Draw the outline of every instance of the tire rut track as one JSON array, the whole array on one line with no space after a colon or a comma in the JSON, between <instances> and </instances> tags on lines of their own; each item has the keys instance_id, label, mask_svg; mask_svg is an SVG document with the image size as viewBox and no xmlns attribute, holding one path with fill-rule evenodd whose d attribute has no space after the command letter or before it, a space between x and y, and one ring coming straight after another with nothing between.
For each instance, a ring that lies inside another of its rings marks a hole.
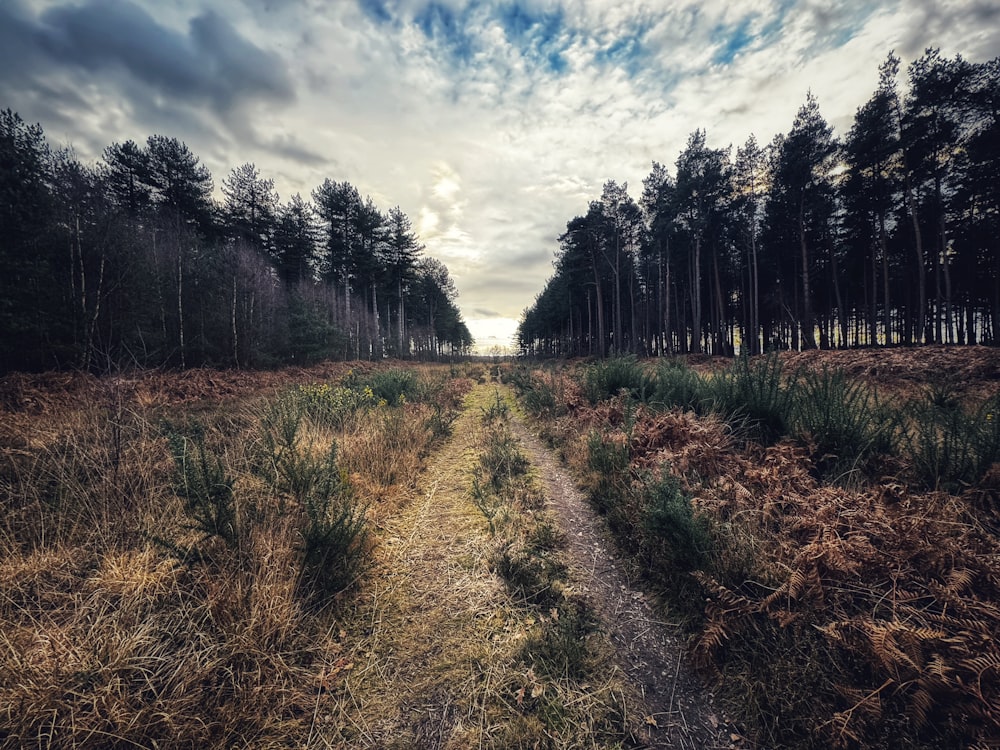
<instances>
[{"instance_id":1,"label":"tire rut track","mask_svg":"<svg viewBox=\"0 0 1000 750\"><path fill-rule=\"evenodd\" d=\"M602 519L592 508L553 454L530 430L522 417L515 410L512 414L511 426L537 470L553 517L566 538L565 553L573 581L590 602L613 646L620 666L629 678L647 717L642 739L649 748L707 749L739 747L739 736L720 716L713 699L684 656L684 644L676 626L658 619L651 604L652 596L635 585Z\"/></svg>"}]
</instances>

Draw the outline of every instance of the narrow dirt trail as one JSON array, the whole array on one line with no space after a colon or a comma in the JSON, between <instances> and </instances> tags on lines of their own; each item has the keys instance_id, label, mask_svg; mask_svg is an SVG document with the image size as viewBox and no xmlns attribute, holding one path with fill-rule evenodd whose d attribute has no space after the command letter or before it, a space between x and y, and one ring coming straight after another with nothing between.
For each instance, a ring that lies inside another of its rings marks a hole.
<instances>
[{"instance_id":1,"label":"narrow dirt trail","mask_svg":"<svg viewBox=\"0 0 1000 750\"><path fill-rule=\"evenodd\" d=\"M685 660L683 643L677 627L659 619L650 603L651 598L628 573L603 520L591 507L553 453L532 432L521 415L515 410L512 421L513 431L522 443L532 464L537 468L548 502L549 510L566 537L566 555L571 577L585 594L611 640L619 664L638 694L647 717L643 739L649 748L730 748L739 746L740 738L723 720L713 704L713 698Z\"/></svg>"},{"instance_id":2,"label":"narrow dirt trail","mask_svg":"<svg viewBox=\"0 0 1000 750\"><path fill-rule=\"evenodd\" d=\"M673 627L658 622L643 593L633 587L596 517L551 452L542 446L512 409L510 426L532 464L545 500L545 511L562 530L567 544L558 553L568 566L571 588L582 594L599 618L604 662L599 675L570 700L621 713L618 741L581 729L580 713L537 719L521 701L537 687L558 694L558 686L538 681L523 656L524 642L540 614L513 600L503 581L490 570L489 557L495 546L484 517L470 497L472 475L483 446L482 408L495 400L498 391L513 404L509 390L490 382L473 388L450 436L429 458L408 504L383 522L377 568L370 572L339 637L345 645L341 658L329 668L325 687L318 696L308 747L401 750L538 747L623 748L731 748L730 733L715 716L710 700L683 664L681 643Z\"/></svg>"}]
</instances>

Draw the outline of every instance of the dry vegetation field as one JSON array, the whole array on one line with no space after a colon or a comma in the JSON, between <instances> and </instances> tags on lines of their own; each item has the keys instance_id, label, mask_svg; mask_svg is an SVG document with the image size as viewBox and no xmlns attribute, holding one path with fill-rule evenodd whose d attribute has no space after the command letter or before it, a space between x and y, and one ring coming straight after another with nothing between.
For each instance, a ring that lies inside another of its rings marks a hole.
<instances>
[{"instance_id":1,"label":"dry vegetation field","mask_svg":"<svg viewBox=\"0 0 1000 750\"><path fill-rule=\"evenodd\" d=\"M340 614L374 557L380 525L404 503L432 446L445 435L471 381L455 373L392 369L379 372L333 366L276 373L148 373L133 378L95 379L79 375L11 376L0 382L0 504L0 747L231 747L304 746L315 723L318 690L336 669L344 649Z\"/></svg>"},{"instance_id":2,"label":"dry vegetation field","mask_svg":"<svg viewBox=\"0 0 1000 750\"><path fill-rule=\"evenodd\" d=\"M607 628L573 579L565 537L513 425L521 408L605 516L631 571L660 594L659 620L681 623L690 654L740 727L731 744L742 747L988 748L1000 744L1000 541L1000 353L983 347L808 354L743 362L709 360L502 365L502 378L519 394L517 406L485 365L329 365L265 373L197 371L99 379L81 375L6 376L0 390L0 747L602 748L688 745L680 734L652 741L640 697L616 662Z\"/></svg>"},{"instance_id":3,"label":"dry vegetation field","mask_svg":"<svg viewBox=\"0 0 1000 750\"><path fill-rule=\"evenodd\" d=\"M401 748L620 747L631 737L642 715L628 716L625 692L587 607L569 589L555 531L527 461L508 430L509 398L487 382L486 365L414 366L389 363L378 367L338 365L270 373L196 371L102 379L77 375L9 376L0 382L0 748L229 748L234 747Z\"/></svg>"},{"instance_id":4,"label":"dry vegetation field","mask_svg":"<svg viewBox=\"0 0 1000 750\"><path fill-rule=\"evenodd\" d=\"M1000 427L1000 351L983 348L927 348L864 352L813 352L737 362L701 358L659 362L616 361L511 368L506 374L543 435L573 469L640 571L662 591L671 617L685 619L691 655L713 678L730 711L760 747L988 748L1000 746Z\"/></svg>"}]
</instances>

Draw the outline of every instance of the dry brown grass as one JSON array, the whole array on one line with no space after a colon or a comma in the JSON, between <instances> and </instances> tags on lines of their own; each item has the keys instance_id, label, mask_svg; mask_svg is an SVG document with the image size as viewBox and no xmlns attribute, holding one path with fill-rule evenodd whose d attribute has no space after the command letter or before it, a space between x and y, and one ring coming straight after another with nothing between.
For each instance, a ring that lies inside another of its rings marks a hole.
<instances>
[{"instance_id":1,"label":"dry brown grass","mask_svg":"<svg viewBox=\"0 0 1000 750\"><path fill-rule=\"evenodd\" d=\"M302 592L302 513L283 490L260 472L261 415L283 388L344 374L348 366L273 373L152 373L102 380L77 375L7 376L0 387L0 747L281 747L317 745L317 701L348 649L341 626L350 615L351 597L345 592L330 606L318 608ZM357 502L395 505L428 454L427 407L414 403L401 410L375 409L352 422L350 436L309 422L303 427L303 449L322 455L335 440L358 478ZM179 426L194 418L203 426L205 446L232 480L239 530L233 546L190 529L183 501L172 493L175 471L163 430L164 418ZM463 387L438 369L440 388L457 398Z\"/></svg>"},{"instance_id":2,"label":"dry brown grass","mask_svg":"<svg viewBox=\"0 0 1000 750\"><path fill-rule=\"evenodd\" d=\"M331 675L329 690L318 703L316 737L328 747L401 748L606 748L618 746L624 736L621 691L613 675L596 673L589 679L545 670L531 658L558 632L558 608L527 606L520 596L513 597L489 569L500 541L489 534L485 520L470 500L469 488L484 445L480 415L493 393L487 387L475 390L447 445L434 455L410 502L384 519L382 555L345 625L347 641L354 645Z\"/></svg>"}]
</instances>

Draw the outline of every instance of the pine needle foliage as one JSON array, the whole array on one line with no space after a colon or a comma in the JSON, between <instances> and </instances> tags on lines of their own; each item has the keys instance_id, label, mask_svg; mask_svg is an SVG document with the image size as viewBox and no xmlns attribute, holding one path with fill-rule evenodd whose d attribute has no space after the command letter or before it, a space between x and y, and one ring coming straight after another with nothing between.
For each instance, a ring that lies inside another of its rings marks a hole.
<instances>
[{"instance_id":1,"label":"pine needle foliage","mask_svg":"<svg viewBox=\"0 0 1000 750\"><path fill-rule=\"evenodd\" d=\"M239 545L239 534L236 506L233 493L234 481L227 473L219 456L212 453L206 448L204 427L200 423L193 421L182 427L166 423L165 430L170 451L174 461L175 473L173 488L176 495L185 501L185 509L191 520L190 528L202 534L204 540L217 535L232 549Z\"/></svg>"}]
</instances>

